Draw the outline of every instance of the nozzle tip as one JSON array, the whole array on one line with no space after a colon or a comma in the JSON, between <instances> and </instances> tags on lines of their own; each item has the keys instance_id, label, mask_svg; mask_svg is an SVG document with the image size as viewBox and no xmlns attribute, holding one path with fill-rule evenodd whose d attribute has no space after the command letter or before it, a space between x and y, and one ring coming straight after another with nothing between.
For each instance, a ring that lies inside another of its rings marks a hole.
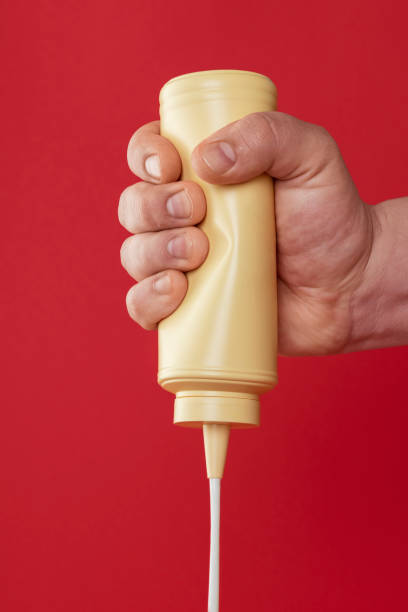
<instances>
[{"instance_id":1,"label":"nozzle tip","mask_svg":"<svg viewBox=\"0 0 408 612\"><path fill-rule=\"evenodd\" d=\"M230 429L230 424L225 424L203 423L203 431L207 473L208 478L222 478L224 471L229 439Z\"/></svg>"}]
</instances>

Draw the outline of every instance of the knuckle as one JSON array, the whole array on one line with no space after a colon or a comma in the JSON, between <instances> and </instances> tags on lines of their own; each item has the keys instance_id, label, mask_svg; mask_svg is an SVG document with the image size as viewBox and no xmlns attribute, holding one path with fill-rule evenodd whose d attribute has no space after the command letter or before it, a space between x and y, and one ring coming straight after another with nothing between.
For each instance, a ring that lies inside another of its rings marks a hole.
<instances>
[{"instance_id":1,"label":"knuckle","mask_svg":"<svg viewBox=\"0 0 408 612\"><path fill-rule=\"evenodd\" d=\"M329 132L323 127L319 125L314 126L314 139L316 153L312 173L311 171L311 176L318 176L328 168L338 167L339 162L341 162L341 154L336 142Z\"/></svg>"},{"instance_id":2,"label":"knuckle","mask_svg":"<svg viewBox=\"0 0 408 612\"><path fill-rule=\"evenodd\" d=\"M137 290L138 286L137 285L129 290L126 296L126 305L128 312L129 316L143 328L147 330L151 330L155 327L155 323L150 320L149 313L149 309L147 304L140 297Z\"/></svg>"},{"instance_id":3,"label":"knuckle","mask_svg":"<svg viewBox=\"0 0 408 612\"><path fill-rule=\"evenodd\" d=\"M136 147L136 137L137 131L131 138L128 144L126 154L127 162L130 169L133 170L134 168L134 155Z\"/></svg>"},{"instance_id":4,"label":"knuckle","mask_svg":"<svg viewBox=\"0 0 408 612\"><path fill-rule=\"evenodd\" d=\"M243 125L249 129L264 132L267 127L268 122L267 118L266 113L260 112L256 112L246 115L243 119Z\"/></svg>"},{"instance_id":5,"label":"knuckle","mask_svg":"<svg viewBox=\"0 0 408 612\"><path fill-rule=\"evenodd\" d=\"M149 137L156 137L157 133L157 128L159 121L155 120L142 125L134 132L129 141L126 152L127 162L130 169L136 174L141 170L141 161L143 157L144 149L146 148Z\"/></svg>"},{"instance_id":6,"label":"knuckle","mask_svg":"<svg viewBox=\"0 0 408 612\"><path fill-rule=\"evenodd\" d=\"M138 281L141 277L141 268L143 267L144 247L143 241L139 241L136 236L131 236L124 241L120 250L120 256L122 267Z\"/></svg>"},{"instance_id":7,"label":"knuckle","mask_svg":"<svg viewBox=\"0 0 408 612\"><path fill-rule=\"evenodd\" d=\"M318 125L316 127L316 139L318 142L321 149L325 155L329 155L332 157L338 154L339 150L336 142L332 136L327 129L322 126Z\"/></svg>"},{"instance_id":8,"label":"knuckle","mask_svg":"<svg viewBox=\"0 0 408 612\"><path fill-rule=\"evenodd\" d=\"M144 189L139 189L136 196L135 200L134 215L133 225L134 229L133 230L134 232L145 231L152 228L152 213L150 204L146 193Z\"/></svg>"},{"instance_id":9,"label":"knuckle","mask_svg":"<svg viewBox=\"0 0 408 612\"><path fill-rule=\"evenodd\" d=\"M142 125L133 134L130 139L127 147L126 156L128 165L130 169L135 173L137 169L137 162L141 155L141 151L142 135L143 131L146 126Z\"/></svg>"},{"instance_id":10,"label":"knuckle","mask_svg":"<svg viewBox=\"0 0 408 612\"><path fill-rule=\"evenodd\" d=\"M151 205L149 194L149 186L142 181L125 189L120 196L118 211L119 222L129 231L135 234L155 228L153 207Z\"/></svg>"},{"instance_id":11,"label":"knuckle","mask_svg":"<svg viewBox=\"0 0 408 612\"><path fill-rule=\"evenodd\" d=\"M145 322L143 313L140 308L140 304L137 298L137 294L132 287L129 291L126 297L126 305L129 316L136 322L142 326Z\"/></svg>"},{"instance_id":12,"label":"knuckle","mask_svg":"<svg viewBox=\"0 0 408 612\"><path fill-rule=\"evenodd\" d=\"M145 240L139 240L137 236L134 236L132 247L132 254L130 264L131 273L134 278L138 281L142 280L144 277L143 269L144 270L146 266L146 262L148 258L147 249L147 245Z\"/></svg>"},{"instance_id":13,"label":"knuckle","mask_svg":"<svg viewBox=\"0 0 408 612\"><path fill-rule=\"evenodd\" d=\"M119 199L118 210L118 218L121 225L127 229L130 221L129 216L130 210L130 187L127 187L121 194Z\"/></svg>"},{"instance_id":14,"label":"knuckle","mask_svg":"<svg viewBox=\"0 0 408 612\"><path fill-rule=\"evenodd\" d=\"M268 139L272 143L275 150L279 150L281 144L282 138L287 138L290 127L287 121L281 121L281 129L278 128L276 120L273 118L277 115L269 112L262 112L257 114L261 123L262 121L262 134L264 138L266 132Z\"/></svg>"},{"instance_id":15,"label":"knuckle","mask_svg":"<svg viewBox=\"0 0 408 612\"><path fill-rule=\"evenodd\" d=\"M166 225L165 221L159 213L160 207L154 206L152 195L152 187L149 183L141 182L136 185L134 198L133 223L133 227L131 231L135 233L164 229Z\"/></svg>"},{"instance_id":16,"label":"knuckle","mask_svg":"<svg viewBox=\"0 0 408 612\"><path fill-rule=\"evenodd\" d=\"M120 258L121 264L126 270L127 265L128 255L129 242L129 238L127 238L122 244L120 250Z\"/></svg>"},{"instance_id":17,"label":"knuckle","mask_svg":"<svg viewBox=\"0 0 408 612\"><path fill-rule=\"evenodd\" d=\"M129 141L128 146L128 151L138 146L138 142L142 134L150 124L148 123L149 124L144 124L138 127L133 133Z\"/></svg>"},{"instance_id":18,"label":"knuckle","mask_svg":"<svg viewBox=\"0 0 408 612\"><path fill-rule=\"evenodd\" d=\"M140 230L149 231L157 229L161 229L156 219L155 208L152 204L151 199L147 190L145 189L140 191L136 206L137 228Z\"/></svg>"},{"instance_id":19,"label":"knuckle","mask_svg":"<svg viewBox=\"0 0 408 612\"><path fill-rule=\"evenodd\" d=\"M277 136L276 129L274 129L273 122L269 121L266 113L260 112L256 112L247 115L237 122L236 126L238 131L241 142L241 147L252 153L257 150L267 135L270 140L271 136L276 142Z\"/></svg>"},{"instance_id":20,"label":"knuckle","mask_svg":"<svg viewBox=\"0 0 408 612\"><path fill-rule=\"evenodd\" d=\"M133 205L132 232L137 233L151 228L151 208L149 200L149 185L141 181L134 186Z\"/></svg>"},{"instance_id":21,"label":"knuckle","mask_svg":"<svg viewBox=\"0 0 408 612\"><path fill-rule=\"evenodd\" d=\"M330 134L325 127L324 127L320 125L315 125L316 134L324 141L332 140L332 138Z\"/></svg>"}]
</instances>

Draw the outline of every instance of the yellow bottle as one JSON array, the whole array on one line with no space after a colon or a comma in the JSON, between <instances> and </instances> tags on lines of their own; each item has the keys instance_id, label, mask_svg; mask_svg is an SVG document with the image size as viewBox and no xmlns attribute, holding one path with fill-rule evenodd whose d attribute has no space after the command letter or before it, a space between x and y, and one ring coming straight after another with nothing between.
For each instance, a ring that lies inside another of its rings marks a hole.
<instances>
[{"instance_id":1,"label":"yellow bottle","mask_svg":"<svg viewBox=\"0 0 408 612\"><path fill-rule=\"evenodd\" d=\"M204 428L204 435L208 477L222 478L230 427L250 427L259 425L259 395L277 385L277 323L275 222L272 179L266 174L240 185L217 186L204 182L192 170L191 153L198 143L223 126L250 113L276 110L276 88L270 79L258 73L236 70L212 70L187 74L171 79L160 91L160 116L161 134L176 146L182 161L182 179L196 181L203 189L207 202L207 214L200 226L209 239L209 253L204 263L197 269L188 273L188 292L176 311L159 324L159 361L158 382L163 388L176 394L173 422L180 425Z\"/></svg>"}]
</instances>

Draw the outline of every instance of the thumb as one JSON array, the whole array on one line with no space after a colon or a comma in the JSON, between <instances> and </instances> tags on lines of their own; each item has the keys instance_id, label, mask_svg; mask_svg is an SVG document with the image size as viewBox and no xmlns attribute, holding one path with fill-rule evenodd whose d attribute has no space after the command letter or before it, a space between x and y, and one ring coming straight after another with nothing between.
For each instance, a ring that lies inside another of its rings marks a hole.
<instances>
[{"instance_id":1,"label":"thumb","mask_svg":"<svg viewBox=\"0 0 408 612\"><path fill-rule=\"evenodd\" d=\"M305 179L315 176L333 161L341 162L341 156L334 140L324 128L305 122L286 114L274 111L253 113L222 128L197 145L192 154L192 164L195 171L201 178L210 183L225 184L240 183L251 179L265 172L278 179L285 180L301 177Z\"/></svg>"}]
</instances>

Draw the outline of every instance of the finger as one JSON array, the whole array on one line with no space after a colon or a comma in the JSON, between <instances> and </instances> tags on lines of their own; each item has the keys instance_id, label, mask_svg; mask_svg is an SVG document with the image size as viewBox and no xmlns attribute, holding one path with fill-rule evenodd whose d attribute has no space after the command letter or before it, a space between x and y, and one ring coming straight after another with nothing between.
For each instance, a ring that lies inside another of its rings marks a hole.
<instances>
[{"instance_id":1,"label":"finger","mask_svg":"<svg viewBox=\"0 0 408 612\"><path fill-rule=\"evenodd\" d=\"M138 234L125 240L121 249L121 261L124 268L134 279L139 281L155 273L168 269L174 269L184 271L195 269L204 261L208 252L208 240L203 231L195 226L158 232Z\"/></svg>"},{"instance_id":2,"label":"finger","mask_svg":"<svg viewBox=\"0 0 408 612\"><path fill-rule=\"evenodd\" d=\"M204 193L198 184L190 181L181 181L162 185L153 185L143 182L137 183L125 189L121 195L119 203L118 214L120 223L130 232L135 234L184 226L196 225L204 218L206 211L206 202Z\"/></svg>"},{"instance_id":3,"label":"finger","mask_svg":"<svg viewBox=\"0 0 408 612\"><path fill-rule=\"evenodd\" d=\"M165 183L176 181L179 177L181 173L181 159L176 149L171 142L160 135L160 122L157 120L144 125L135 132L130 140L127 151L127 156L129 168L139 177L143 180L153 183Z\"/></svg>"},{"instance_id":4,"label":"finger","mask_svg":"<svg viewBox=\"0 0 408 612\"><path fill-rule=\"evenodd\" d=\"M304 179L311 178L322 171L330 162L341 160L336 143L324 128L305 122L286 114L278 112L262 112L249 115L222 128L200 143L192 152L192 163L197 175L211 183L228 184L244 182L265 172L278 179L287 180L300 177Z\"/></svg>"},{"instance_id":5,"label":"finger","mask_svg":"<svg viewBox=\"0 0 408 612\"><path fill-rule=\"evenodd\" d=\"M126 302L128 311L131 318L144 328L149 330L154 329L160 320L170 315L179 305L183 299L186 293L188 284L186 276L181 272L174 270L166 270L166 271L147 278L131 288L126 297Z\"/></svg>"}]
</instances>

